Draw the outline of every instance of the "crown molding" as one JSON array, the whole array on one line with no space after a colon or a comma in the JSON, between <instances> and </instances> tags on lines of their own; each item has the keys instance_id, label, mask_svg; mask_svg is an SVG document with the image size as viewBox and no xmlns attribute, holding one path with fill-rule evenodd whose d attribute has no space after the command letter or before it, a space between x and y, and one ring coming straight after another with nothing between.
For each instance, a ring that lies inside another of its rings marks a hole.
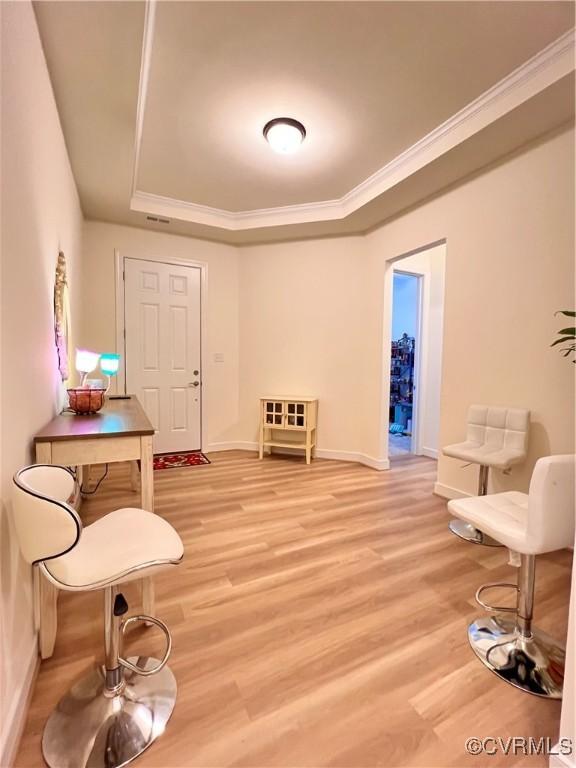
<instances>
[{"instance_id":1,"label":"crown molding","mask_svg":"<svg viewBox=\"0 0 576 768\"><path fill-rule=\"evenodd\" d=\"M348 215L387 190L522 104L574 70L575 30L571 29L482 94L363 182L358 185L343 197L341 201Z\"/></svg>"},{"instance_id":2,"label":"crown molding","mask_svg":"<svg viewBox=\"0 0 576 768\"><path fill-rule=\"evenodd\" d=\"M137 186L141 141L154 31L156 0L149 0L146 15L137 111L136 141L130 209L137 212L170 218L231 231L237 231L344 219L382 194L547 88L574 70L575 28L571 29L486 91L432 131L340 198L303 204L235 212L193 203L138 190Z\"/></svg>"},{"instance_id":3,"label":"crown molding","mask_svg":"<svg viewBox=\"0 0 576 768\"><path fill-rule=\"evenodd\" d=\"M142 47L137 102L132 179L131 188L132 195L136 194L141 153L142 135L148 90L150 69L155 27L156 7L156 0L146 0Z\"/></svg>"},{"instance_id":4,"label":"crown molding","mask_svg":"<svg viewBox=\"0 0 576 768\"><path fill-rule=\"evenodd\" d=\"M321 221L337 220L345 217L341 200L333 200L281 207L235 212L196 204L146 192L137 191L132 195L130 207L133 211L205 225L233 231L246 230L270 226L287 225Z\"/></svg>"}]
</instances>

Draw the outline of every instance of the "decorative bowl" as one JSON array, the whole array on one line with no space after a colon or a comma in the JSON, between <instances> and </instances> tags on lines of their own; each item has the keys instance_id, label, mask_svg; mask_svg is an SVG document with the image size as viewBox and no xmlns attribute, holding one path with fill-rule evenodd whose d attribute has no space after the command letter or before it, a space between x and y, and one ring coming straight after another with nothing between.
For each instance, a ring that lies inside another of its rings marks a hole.
<instances>
[{"instance_id":1,"label":"decorative bowl","mask_svg":"<svg viewBox=\"0 0 576 768\"><path fill-rule=\"evenodd\" d=\"M69 398L69 408L79 415L93 414L100 410L103 406L106 389L100 388L93 388L80 387L67 390Z\"/></svg>"}]
</instances>

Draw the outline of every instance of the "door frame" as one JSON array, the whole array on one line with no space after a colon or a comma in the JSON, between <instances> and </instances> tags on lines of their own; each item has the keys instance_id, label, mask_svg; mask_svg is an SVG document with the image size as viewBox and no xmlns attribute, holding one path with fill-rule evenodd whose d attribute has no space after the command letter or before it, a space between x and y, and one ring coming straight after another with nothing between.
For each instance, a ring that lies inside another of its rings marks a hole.
<instances>
[{"instance_id":1,"label":"door frame","mask_svg":"<svg viewBox=\"0 0 576 768\"><path fill-rule=\"evenodd\" d=\"M393 271L411 272L407 269L402 270L399 262L408 257L424 252L441 245L446 246L446 260L448 256L448 244L446 238L441 238L398 255L386 260L384 271L383 299L384 313L382 320L382 339L383 347L381 372L380 441L380 454L389 462L389 415L392 325L393 299ZM422 278L420 283L421 293L421 316L418 329L421 339L426 331L428 322L425 291L429 287L424 285L425 275L419 274ZM423 371L425 362L425 353L419 361L417 398L421 414L424 401L425 388ZM439 458L424 450L420 444L422 432L418 423L412 444L412 454L417 455L425 455L431 458ZM444 321L443 328L443 335L446 327Z\"/></svg>"},{"instance_id":2,"label":"door frame","mask_svg":"<svg viewBox=\"0 0 576 768\"><path fill-rule=\"evenodd\" d=\"M126 379L125 292L124 272L126 259L155 262L182 267L191 267L200 269L200 334L201 386L200 433L201 451L207 451L206 437L208 433L207 422L206 394L209 381L208 371L207 338L207 306L208 266L206 262L146 254L142 256L137 254L121 252L117 247L114 251L115 273L115 326L116 350L121 356L118 374L115 378L117 394L127 394L126 387Z\"/></svg>"},{"instance_id":3,"label":"door frame","mask_svg":"<svg viewBox=\"0 0 576 768\"><path fill-rule=\"evenodd\" d=\"M392 282L395 273L412 276L417 279L416 326L415 348L413 381L414 387L412 409L411 455L422 455L420 419L423 406L423 395L422 363L423 355L422 342L425 319L424 301L427 275L423 273L404 269L395 269L393 263L392 268ZM394 310L394 299L392 294L392 323ZM390 356L390 368L389 377L391 374L391 353Z\"/></svg>"}]
</instances>

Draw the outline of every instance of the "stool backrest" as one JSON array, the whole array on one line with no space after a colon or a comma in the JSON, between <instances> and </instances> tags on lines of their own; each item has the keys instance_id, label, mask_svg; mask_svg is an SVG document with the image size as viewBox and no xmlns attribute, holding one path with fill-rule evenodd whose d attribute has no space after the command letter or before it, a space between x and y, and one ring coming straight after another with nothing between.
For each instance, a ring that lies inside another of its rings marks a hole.
<instances>
[{"instance_id":1,"label":"stool backrest","mask_svg":"<svg viewBox=\"0 0 576 768\"><path fill-rule=\"evenodd\" d=\"M471 405L468 409L466 439L470 441L519 452L525 456L527 451L530 411L526 409L477 405Z\"/></svg>"},{"instance_id":2,"label":"stool backrest","mask_svg":"<svg viewBox=\"0 0 576 768\"><path fill-rule=\"evenodd\" d=\"M557 455L542 458L537 461L532 476L529 491L527 533L529 542L537 552L548 552L574 545L576 511L575 506L576 455Z\"/></svg>"},{"instance_id":3,"label":"stool backrest","mask_svg":"<svg viewBox=\"0 0 576 768\"><path fill-rule=\"evenodd\" d=\"M63 555L77 544L82 530L82 523L77 513L67 502L73 492L75 484L74 476L67 468L55 465L32 465L21 469L14 475L13 506L13 519L22 555L27 562L33 563L54 558Z\"/></svg>"}]
</instances>

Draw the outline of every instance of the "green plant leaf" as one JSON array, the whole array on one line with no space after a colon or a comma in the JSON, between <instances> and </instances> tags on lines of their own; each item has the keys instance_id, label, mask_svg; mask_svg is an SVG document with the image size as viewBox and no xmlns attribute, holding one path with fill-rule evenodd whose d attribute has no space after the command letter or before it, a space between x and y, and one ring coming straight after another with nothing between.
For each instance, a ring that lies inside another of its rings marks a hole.
<instances>
[{"instance_id":1,"label":"green plant leaf","mask_svg":"<svg viewBox=\"0 0 576 768\"><path fill-rule=\"evenodd\" d=\"M555 315L561 314L570 317L576 317L576 311L573 311L562 310L555 312Z\"/></svg>"},{"instance_id":2,"label":"green plant leaf","mask_svg":"<svg viewBox=\"0 0 576 768\"><path fill-rule=\"evenodd\" d=\"M572 336L564 336L557 339L550 345L551 347L559 344L572 342L573 338Z\"/></svg>"},{"instance_id":3,"label":"green plant leaf","mask_svg":"<svg viewBox=\"0 0 576 768\"><path fill-rule=\"evenodd\" d=\"M558 331L558 334L562 334L570 336L576 336L576 327L571 327L563 329L562 329Z\"/></svg>"}]
</instances>

